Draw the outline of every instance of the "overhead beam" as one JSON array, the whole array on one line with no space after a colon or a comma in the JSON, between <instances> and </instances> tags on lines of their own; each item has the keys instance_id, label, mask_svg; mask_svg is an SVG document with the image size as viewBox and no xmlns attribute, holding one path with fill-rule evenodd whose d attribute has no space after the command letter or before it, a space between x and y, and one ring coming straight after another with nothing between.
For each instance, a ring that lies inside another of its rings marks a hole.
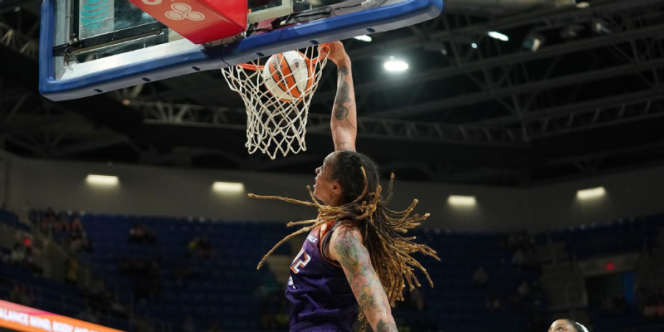
<instances>
[{"instance_id":1,"label":"overhead beam","mask_svg":"<svg viewBox=\"0 0 664 332\"><path fill-rule=\"evenodd\" d=\"M545 48L535 52L520 52L489 58L462 64L458 66L451 66L438 68L419 73L412 74L406 77L401 77L397 80L388 80L374 81L355 85L356 94L370 93L434 80L446 79L492 69L509 65L548 58L562 55L631 41L635 39L659 36L664 29L664 23L658 25L626 32L565 43ZM314 102L328 102L333 100L336 94L336 90L320 91L314 97Z\"/></svg>"},{"instance_id":2,"label":"overhead beam","mask_svg":"<svg viewBox=\"0 0 664 332\"><path fill-rule=\"evenodd\" d=\"M140 114L106 95L97 95L97 96L74 100L64 101L56 103L46 100L46 102L55 105L60 108L83 115L85 118L94 123L102 124L115 131L123 133L131 136L137 136L141 134L142 119ZM39 94L38 81L39 83L39 66L37 61L22 55L8 46L0 44L0 58L3 62L13 64L0 66L0 76L11 80L12 84L23 88L28 91Z\"/></svg>"},{"instance_id":3,"label":"overhead beam","mask_svg":"<svg viewBox=\"0 0 664 332\"><path fill-rule=\"evenodd\" d=\"M425 39L417 35L412 37L400 38L381 43L377 47L392 51L421 48L428 42L435 41L447 41L456 40L465 36L484 35L490 30L500 31L540 23L544 17L549 24L558 20L564 20L575 21L594 17L609 12L619 12L642 7L662 4L657 0L615 0L596 3L585 9L569 8L551 9L530 11L520 15L512 15L491 20L479 24L469 25L465 27L440 30L427 34ZM363 48L348 51L351 59L358 60L372 58L376 55L376 48Z\"/></svg>"},{"instance_id":4,"label":"overhead beam","mask_svg":"<svg viewBox=\"0 0 664 332\"><path fill-rule=\"evenodd\" d=\"M40 2L42 1L38 0L3 0L1 1L0 2L0 14L4 14L5 13L15 11L17 7L18 8L20 9L26 6L29 6L35 3Z\"/></svg>"},{"instance_id":5,"label":"overhead beam","mask_svg":"<svg viewBox=\"0 0 664 332\"><path fill-rule=\"evenodd\" d=\"M57 125L81 119L77 114L69 113L64 115L52 116L45 116L41 119L36 121L13 126L4 124L0 128L0 134L5 135L13 135L20 134L37 131Z\"/></svg>"},{"instance_id":6,"label":"overhead beam","mask_svg":"<svg viewBox=\"0 0 664 332\"><path fill-rule=\"evenodd\" d=\"M662 91L656 88L640 92L617 95L593 100L540 110L533 112L526 113L520 118L513 116L506 116L469 123L469 124L493 126L507 126L516 124L517 122L534 120L550 116L565 114L580 110L585 110L594 109L602 107L609 107L615 105L649 99L655 97L662 95Z\"/></svg>"},{"instance_id":7,"label":"overhead beam","mask_svg":"<svg viewBox=\"0 0 664 332\"><path fill-rule=\"evenodd\" d=\"M378 112L372 115L378 117L395 117L400 118L421 115L445 109L467 105L475 104L483 101L502 98L513 95L558 87L585 82L589 82L607 78L616 77L632 73L637 73L657 68L664 67L664 59L653 60L636 64L631 64L582 73L544 80L539 82L535 82L513 86L497 90L488 91L451 98L445 98L424 103Z\"/></svg>"},{"instance_id":8,"label":"overhead beam","mask_svg":"<svg viewBox=\"0 0 664 332\"><path fill-rule=\"evenodd\" d=\"M437 123L408 121L360 117L358 121L358 134L364 137L383 139L419 142L444 142L460 144L472 144L502 146L512 146L526 145L520 133L508 128L456 125ZM242 109L236 109L188 104L177 104L161 102L148 102L133 100L128 104L137 108L144 117L144 122L152 124L167 124L177 126L191 126L225 128L225 129L242 130L246 129L246 111ZM328 114L309 113L307 130L308 134L330 135L329 125L331 120ZM174 114L180 115L175 118Z\"/></svg>"}]
</instances>

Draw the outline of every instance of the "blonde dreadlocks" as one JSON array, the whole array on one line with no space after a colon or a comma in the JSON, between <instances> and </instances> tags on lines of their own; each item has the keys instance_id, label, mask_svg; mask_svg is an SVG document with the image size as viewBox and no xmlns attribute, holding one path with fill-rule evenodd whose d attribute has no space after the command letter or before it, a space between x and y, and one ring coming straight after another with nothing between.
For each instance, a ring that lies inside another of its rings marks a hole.
<instances>
[{"instance_id":1,"label":"blonde dreadlocks","mask_svg":"<svg viewBox=\"0 0 664 332\"><path fill-rule=\"evenodd\" d=\"M364 243L371 257L371 262L379 277L391 306L394 306L396 301L403 301L403 289L407 284L410 290L421 286L414 273L415 269L422 270L432 288L433 283L425 268L410 255L419 252L439 260L435 251L426 245L414 242L416 236L406 237L408 230L419 226L421 222L429 217L428 213L421 216L417 214L411 215L418 202L417 198L405 211L396 211L386 208L393 195L394 174L391 175L387 197L384 201L381 196L382 188L379 184L378 169L374 162L364 155L355 152L343 151L336 154L334 178L339 180L345 197L341 206L322 205L315 198L311 188L307 186L312 202L303 201L277 196L264 196L249 194L251 198L278 200L317 208L319 213L317 219L287 223L288 227L299 225L308 225L287 236L273 247L258 264L258 270L270 255L281 245L297 235L308 232L317 227L332 221L350 219L354 220L364 239ZM366 319L361 311L358 318L362 323L362 332L366 325ZM358 184L358 177L362 178L362 184Z\"/></svg>"}]
</instances>

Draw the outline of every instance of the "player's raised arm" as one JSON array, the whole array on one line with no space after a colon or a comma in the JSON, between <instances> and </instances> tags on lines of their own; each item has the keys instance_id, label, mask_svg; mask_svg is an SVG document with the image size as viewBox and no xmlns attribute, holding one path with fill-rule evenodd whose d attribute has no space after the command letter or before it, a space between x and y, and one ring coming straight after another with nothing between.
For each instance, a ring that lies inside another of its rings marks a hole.
<instances>
[{"instance_id":1,"label":"player's raised arm","mask_svg":"<svg viewBox=\"0 0 664 332\"><path fill-rule=\"evenodd\" d=\"M362 238L359 230L351 226L341 224L332 235L329 247L330 257L340 263L345 273L352 290L373 331L378 332L396 332L397 328L391 310L388 298L382 285L372 265L370 254L362 242Z\"/></svg>"},{"instance_id":2,"label":"player's raised arm","mask_svg":"<svg viewBox=\"0 0 664 332\"><path fill-rule=\"evenodd\" d=\"M337 41L329 44L325 44L322 49L325 53L325 48L329 49L329 59L337 65L338 75L337 92L334 104L332 109L331 124L331 130L335 147L335 151L347 150L356 151L355 142L357 134L357 120L354 88L351 69L351 61L342 43Z\"/></svg>"}]
</instances>

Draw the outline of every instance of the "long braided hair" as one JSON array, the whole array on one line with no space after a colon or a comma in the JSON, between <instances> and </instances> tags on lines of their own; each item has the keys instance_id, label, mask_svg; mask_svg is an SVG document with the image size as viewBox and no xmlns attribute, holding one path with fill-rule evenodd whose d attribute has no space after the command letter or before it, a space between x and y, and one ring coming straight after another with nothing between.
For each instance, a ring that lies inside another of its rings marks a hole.
<instances>
[{"instance_id":1,"label":"long braided hair","mask_svg":"<svg viewBox=\"0 0 664 332\"><path fill-rule=\"evenodd\" d=\"M421 215L412 213L418 202L416 198L405 211L393 211L386 206L392 198L394 178L392 173L387 196L384 200L379 182L379 172L377 164L364 154L350 151L336 152L333 162L331 178L340 184L342 191L341 206L333 206L319 204L309 186L308 190L313 202L302 201L276 196L263 196L248 194L253 198L277 200L314 207L318 209L319 214L317 219L287 223L289 227L300 225L308 225L289 235L279 242L262 258L257 267L259 269L276 248L297 235L308 232L317 227L332 221L347 219L355 220L371 258L372 264L383 286L391 305L394 306L396 301L403 301L403 289L407 284L410 290L421 286L413 270L418 269L424 273L431 287L433 287L433 282L426 270L411 254L418 252L439 260L435 251L427 245L414 242L415 236L406 236L408 230L419 226L421 222L429 217L429 213ZM366 325L366 318L361 311L359 317L363 331Z\"/></svg>"}]
</instances>

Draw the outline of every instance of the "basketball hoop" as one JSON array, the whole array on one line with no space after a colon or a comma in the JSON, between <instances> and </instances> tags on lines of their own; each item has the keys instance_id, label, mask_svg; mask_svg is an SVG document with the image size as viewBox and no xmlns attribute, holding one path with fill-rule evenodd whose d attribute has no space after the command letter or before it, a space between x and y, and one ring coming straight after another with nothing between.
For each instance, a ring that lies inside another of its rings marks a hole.
<instances>
[{"instance_id":1,"label":"basketball hoop","mask_svg":"<svg viewBox=\"0 0 664 332\"><path fill-rule=\"evenodd\" d=\"M318 46L311 46L302 52L290 52L274 55L267 60L264 65L260 65L260 59L249 63L222 69L223 74L231 89L241 96L245 105L247 114L247 141L246 146L250 154L260 151L274 160L280 152L284 157L290 152L296 154L302 151L306 151L305 135L309 109L312 97L318 86L322 71L328 61L327 56L318 55Z\"/></svg>"}]
</instances>

